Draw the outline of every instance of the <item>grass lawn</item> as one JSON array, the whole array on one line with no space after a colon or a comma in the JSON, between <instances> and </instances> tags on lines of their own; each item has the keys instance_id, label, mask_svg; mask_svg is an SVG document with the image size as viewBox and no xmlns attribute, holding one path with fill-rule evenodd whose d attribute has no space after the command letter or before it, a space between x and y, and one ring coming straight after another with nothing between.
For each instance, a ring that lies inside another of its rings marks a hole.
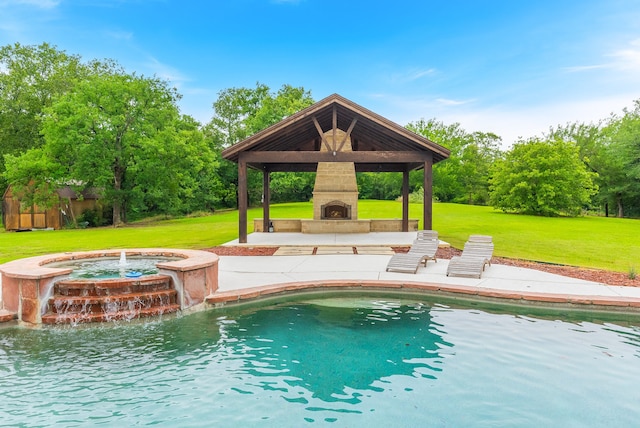
<instances>
[{"instance_id":1,"label":"grass lawn","mask_svg":"<svg viewBox=\"0 0 640 428\"><path fill-rule=\"evenodd\" d=\"M433 228L439 231L440 238L461 249L469 235L475 233L492 235L495 243L495 255L499 256L627 272L640 269L640 220L597 217L553 218L505 214L488 207L436 203L433 207L434 213ZM19 258L56 252L117 248L156 247L199 249L215 246L236 239L238 235L238 211L219 211L212 216L141 222L120 228L100 228L80 230L40 231L19 233L0 232L0 263ZM401 218L401 203L393 201L365 201L359 201L358 218ZM312 202L277 204L271 207L271 218L312 218ZM410 204L410 217L422 220L422 205ZM249 209L249 233L253 227L252 219L262 217L262 209Z\"/></svg>"}]
</instances>

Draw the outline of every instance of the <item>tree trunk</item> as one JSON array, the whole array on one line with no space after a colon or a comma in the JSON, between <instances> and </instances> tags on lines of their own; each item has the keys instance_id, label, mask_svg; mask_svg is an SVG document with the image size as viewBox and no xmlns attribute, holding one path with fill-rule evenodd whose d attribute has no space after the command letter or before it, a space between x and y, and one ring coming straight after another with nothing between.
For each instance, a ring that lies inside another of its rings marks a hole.
<instances>
[{"instance_id":1,"label":"tree trunk","mask_svg":"<svg viewBox=\"0 0 640 428\"><path fill-rule=\"evenodd\" d=\"M121 213L121 205L119 200L115 199L113 202L113 226L116 227L120 226L122 224Z\"/></svg>"},{"instance_id":2,"label":"tree trunk","mask_svg":"<svg viewBox=\"0 0 640 428\"><path fill-rule=\"evenodd\" d=\"M616 198L616 199L618 210L617 218L623 218L623 208L622 199L621 195L617 195Z\"/></svg>"},{"instance_id":3,"label":"tree trunk","mask_svg":"<svg viewBox=\"0 0 640 428\"><path fill-rule=\"evenodd\" d=\"M122 210L123 206L122 199L122 186L124 175L124 169L120 167L120 165L116 163L114 170L114 183L115 197L113 201L113 226L116 227L120 226L123 222L122 217Z\"/></svg>"},{"instance_id":4,"label":"tree trunk","mask_svg":"<svg viewBox=\"0 0 640 428\"><path fill-rule=\"evenodd\" d=\"M71 197L68 197L68 203L70 215L71 216L74 227L77 227L77 222L73 209Z\"/></svg>"}]
</instances>

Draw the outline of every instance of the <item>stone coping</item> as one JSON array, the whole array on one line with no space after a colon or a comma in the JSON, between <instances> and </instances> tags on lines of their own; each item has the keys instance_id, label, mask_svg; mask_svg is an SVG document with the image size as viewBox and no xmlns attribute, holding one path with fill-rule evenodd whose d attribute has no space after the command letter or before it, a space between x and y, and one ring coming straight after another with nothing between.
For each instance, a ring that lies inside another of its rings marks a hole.
<instances>
[{"instance_id":1,"label":"stone coping","mask_svg":"<svg viewBox=\"0 0 640 428\"><path fill-rule=\"evenodd\" d=\"M0 272L11 277L21 279L35 279L50 278L71 273L73 269L67 268L48 267L47 264L61 262L106 257L119 257L123 250L128 257L139 256L156 256L181 258L179 260L157 263L158 268L181 272L199 269L215 264L219 259L217 255L208 251L159 248L134 248L132 249L115 249L59 253L20 259L0 265Z\"/></svg>"},{"instance_id":2,"label":"stone coping","mask_svg":"<svg viewBox=\"0 0 640 428\"><path fill-rule=\"evenodd\" d=\"M561 306L579 309L594 310L613 312L632 312L640 314L640 298L620 296L605 296L513 291L470 286L405 281L347 280L321 280L317 281L282 283L256 287L218 292L207 296L205 300L208 304L218 307L242 303L247 303L280 295L293 294L310 291L336 291L345 290L380 291L416 293L423 293L427 295L441 295L451 297L471 298L475 300L499 302L516 305Z\"/></svg>"}]
</instances>

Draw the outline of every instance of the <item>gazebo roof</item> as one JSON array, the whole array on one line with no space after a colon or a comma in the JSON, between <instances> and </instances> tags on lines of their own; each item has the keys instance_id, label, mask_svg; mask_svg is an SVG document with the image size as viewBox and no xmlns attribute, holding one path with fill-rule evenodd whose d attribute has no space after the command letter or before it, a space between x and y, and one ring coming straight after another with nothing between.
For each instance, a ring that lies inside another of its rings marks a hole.
<instances>
[{"instance_id":1,"label":"gazebo roof","mask_svg":"<svg viewBox=\"0 0 640 428\"><path fill-rule=\"evenodd\" d=\"M222 156L226 159L237 162L244 158L248 166L259 169L268 169L272 171L314 171L318 161L354 161L357 171L401 171L407 169L417 169L423 167L427 155L432 158L432 162L436 163L449 157L449 150L337 94L333 94L305 109L283 120L224 150ZM322 133L335 128L340 129L350 134L353 150L352 154L336 153L319 153L319 147L323 144Z\"/></svg>"}]
</instances>

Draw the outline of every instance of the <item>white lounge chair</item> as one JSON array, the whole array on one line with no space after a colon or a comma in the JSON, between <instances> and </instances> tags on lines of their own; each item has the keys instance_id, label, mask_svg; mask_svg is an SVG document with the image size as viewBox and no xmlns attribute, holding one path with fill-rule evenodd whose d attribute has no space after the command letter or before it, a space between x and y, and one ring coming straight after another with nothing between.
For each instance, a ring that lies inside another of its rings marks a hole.
<instances>
[{"instance_id":1,"label":"white lounge chair","mask_svg":"<svg viewBox=\"0 0 640 428\"><path fill-rule=\"evenodd\" d=\"M461 256L453 257L450 261L447 270L447 276L456 276L475 277L480 278L487 264L491 265L491 260L494 248L494 245L490 236L482 235L472 235L465 245Z\"/></svg>"},{"instance_id":2,"label":"white lounge chair","mask_svg":"<svg viewBox=\"0 0 640 428\"><path fill-rule=\"evenodd\" d=\"M422 230L417 232L417 236L416 239L419 240L438 240L438 232L433 230Z\"/></svg>"},{"instance_id":3,"label":"white lounge chair","mask_svg":"<svg viewBox=\"0 0 640 428\"><path fill-rule=\"evenodd\" d=\"M439 242L437 236L437 232L430 234L431 238L425 238L424 236L415 240L407 253L398 253L393 255L389 261L385 271L392 271L408 273L416 273L419 266L424 263L425 267L428 260L433 260L437 263L436 254Z\"/></svg>"}]
</instances>

